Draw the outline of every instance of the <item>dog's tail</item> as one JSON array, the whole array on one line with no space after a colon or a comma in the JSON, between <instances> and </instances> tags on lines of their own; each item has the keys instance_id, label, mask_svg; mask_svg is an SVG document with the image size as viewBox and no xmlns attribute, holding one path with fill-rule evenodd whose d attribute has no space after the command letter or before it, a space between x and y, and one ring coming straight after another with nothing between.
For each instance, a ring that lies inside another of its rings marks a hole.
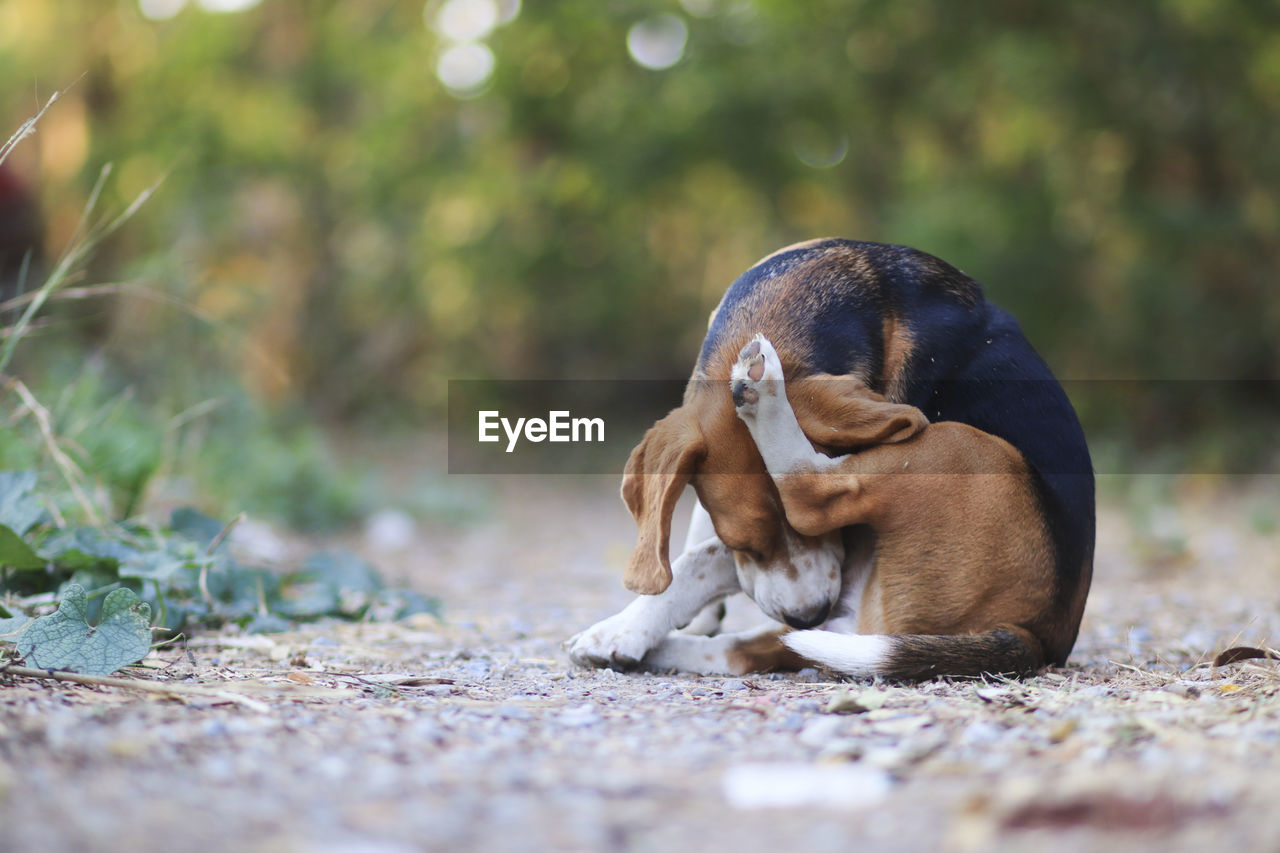
<instances>
[{"instance_id":1,"label":"dog's tail","mask_svg":"<svg viewBox=\"0 0 1280 853\"><path fill-rule=\"evenodd\" d=\"M854 635L818 630L795 631L782 635L782 640L790 649L809 660L846 675L866 678L879 676L891 680L917 681L942 676L977 676L985 674L1022 675L1036 671L1044 665L1045 657L1041 644L1031 633L1020 627L1003 626L984 633L963 635Z\"/></svg>"}]
</instances>

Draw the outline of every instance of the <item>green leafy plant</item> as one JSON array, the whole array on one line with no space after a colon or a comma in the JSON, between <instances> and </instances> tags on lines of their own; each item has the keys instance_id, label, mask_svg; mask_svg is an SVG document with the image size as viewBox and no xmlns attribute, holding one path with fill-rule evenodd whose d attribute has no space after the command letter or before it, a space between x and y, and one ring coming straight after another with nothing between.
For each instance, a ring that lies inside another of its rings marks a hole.
<instances>
[{"instance_id":1,"label":"green leafy plant","mask_svg":"<svg viewBox=\"0 0 1280 853\"><path fill-rule=\"evenodd\" d=\"M440 601L409 590L387 588L373 566L353 555L338 551L316 553L295 570L283 573L242 563L232 555L226 536L236 520L226 524L187 507L175 510L163 530L129 522L103 527L54 525L40 507L34 472L0 472L0 592L11 604L0 609L0 643L16 643L17 654L40 668L63 668L91 674L108 674L100 667L134 662L147 652L136 639L144 625L148 647L152 630L170 634L194 628L233 624L252 632L287 630L293 623L324 618L393 620L417 613L441 614ZM22 611L47 609L53 599L61 600L57 611L30 622Z\"/></svg>"},{"instance_id":2,"label":"green leafy plant","mask_svg":"<svg viewBox=\"0 0 1280 853\"><path fill-rule=\"evenodd\" d=\"M41 451L30 455L38 470L0 470L0 641L8 656L40 668L104 675L144 657L152 645L153 631L170 634L200 626L237 625L249 631L286 630L293 622L321 618L397 618L417 612L439 613L439 602L411 592L385 589L374 568L349 554L316 555L296 571L282 573L240 563L231 553L226 537L238 518L227 524L188 508L174 510L167 525L157 526L133 519L147 485L163 463L158 446L167 436L119 394L102 402L100 377L83 373L64 387L51 411L20 377L6 375L19 342L28 334L39 311L81 273L92 250L127 221L152 191L143 192L121 215L93 224L93 211L110 169L105 169L94 188L75 236L40 287L0 305L0 313L19 311L0 339L0 398L16 397L17 411L0 424L0 464L20 454L11 438L21 425ZM38 114L0 149L0 162L33 127ZM60 432L68 413L73 437ZM80 287L76 295L92 295L104 290Z\"/></svg>"},{"instance_id":3,"label":"green leafy plant","mask_svg":"<svg viewBox=\"0 0 1280 853\"><path fill-rule=\"evenodd\" d=\"M100 619L96 625L90 625L88 618L88 596L83 587L73 583L67 588L57 611L28 623L17 637L17 652L28 664L42 669L63 670L92 675L108 675L125 665L134 663L145 657L151 648L150 607L129 589L117 589L108 594L102 604Z\"/></svg>"}]
</instances>

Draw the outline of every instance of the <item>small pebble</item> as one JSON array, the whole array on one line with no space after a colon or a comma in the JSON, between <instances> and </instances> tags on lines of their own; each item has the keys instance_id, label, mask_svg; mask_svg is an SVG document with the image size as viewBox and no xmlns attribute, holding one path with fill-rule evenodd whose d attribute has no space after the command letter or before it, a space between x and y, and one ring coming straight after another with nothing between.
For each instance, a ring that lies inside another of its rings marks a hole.
<instances>
[{"instance_id":1,"label":"small pebble","mask_svg":"<svg viewBox=\"0 0 1280 853\"><path fill-rule=\"evenodd\" d=\"M887 773L874 768L845 764L762 763L740 765L728 768L723 778L723 793L731 806L741 809L815 807L841 809L871 806L886 798L892 783Z\"/></svg>"},{"instance_id":2,"label":"small pebble","mask_svg":"<svg viewBox=\"0 0 1280 853\"><path fill-rule=\"evenodd\" d=\"M557 717L557 721L562 725L572 727L583 727L593 725L601 721L595 706L589 703L585 703L579 706L562 711Z\"/></svg>"},{"instance_id":3,"label":"small pebble","mask_svg":"<svg viewBox=\"0 0 1280 853\"><path fill-rule=\"evenodd\" d=\"M505 704L498 707L498 715L504 719L513 720L527 720L531 719L535 716L529 709L516 705Z\"/></svg>"},{"instance_id":4,"label":"small pebble","mask_svg":"<svg viewBox=\"0 0 1280 853\"><path fill-rule=\"evenodd\" d=\"M799 739L802 744L812 747L821 747L837 737L845 725L845 721L839 717L831 716L817 718L806 724L799 734Z\"/></svg>"},{"instance_id":5,"label":"small pebble","mask_svg":"<svg viewBox=\"0 0 1280 853\"><path fill-rule=\"evenodd\" d=\"M490 662L484 659L474 659L469 661L460 668L463 673L473 678L482 679L488 676L492 668Z\"/></svg>"},{"instance_id":6,"label":"small pebble","mask_svg":"<svg viewBox=\"0 0 1280 853\"><path fill-rule=\"evenodd\" d=\"M804 727L805 723L808 718L804 713L791 713L781 720L778 727L786 731L799 731Z\"/></svg>"},{"instance_id":7,"label":"small pebble","mask_svg":"<svg viewBox=\"0 0 1280 853\"><path fill-rule=\"evenodd\" d=\"M1164 687L1164 691L1179 696L1192 699L1197 698L1201 695L1201 689L1196 685L1191 683L1180 681L1172 682Z\"/></svg>"}]
</instances>

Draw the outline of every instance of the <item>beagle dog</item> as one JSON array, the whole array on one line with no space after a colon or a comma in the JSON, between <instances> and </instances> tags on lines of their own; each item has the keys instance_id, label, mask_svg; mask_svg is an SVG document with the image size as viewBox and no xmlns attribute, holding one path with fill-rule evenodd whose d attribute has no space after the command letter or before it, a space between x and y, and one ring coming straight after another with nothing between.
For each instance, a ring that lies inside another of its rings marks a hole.
<instances>
[{"instance_id":1,"label":"beagle dog","mask_svg":"<svg viewBox=\"0 0 1280 853\"><path fill-rule=\"evenodd\" d=\"M907 680L988 673L1024 674L1065 661L1074 644L1091 579L1095 533L1094 476L1083 432L1065 393L1009 314L986 301L978 283L936 257L905 247L825 238L788 247L761 260L732 284L716 310L682 404L651 428L627 461L621 493L640 530L625 572L624 584L641 595L622 611L570 639L568 652L578 664L733 674L821 665L852 676ZM725 596L745 591L775 623L758 630L716 636L715 609ZM674 504L689 484L698 498L684 551L673 561L668 554Z\"/></svg>"}]
</instances>

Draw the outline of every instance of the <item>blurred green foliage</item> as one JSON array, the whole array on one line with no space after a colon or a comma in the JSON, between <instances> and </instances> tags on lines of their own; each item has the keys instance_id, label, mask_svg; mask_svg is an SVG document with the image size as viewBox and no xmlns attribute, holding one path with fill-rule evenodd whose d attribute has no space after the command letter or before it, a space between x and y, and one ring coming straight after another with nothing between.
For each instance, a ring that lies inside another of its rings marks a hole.
<instances>
[{"instance_id":1,"label":"blurred green foliage","mask_svg":"<svg viewBox=\"0 0 1280 853\"><path fill-rule=\"evenodd\" d=\"M52 620L56 635L44 638L54 651L81 653L94 642L88 624L111 613L114 590L128 590L115 609L128 612L133 628L124 639L133 656L110 665L101 675L145 655L150 642L151 614L156 613L155 627L172 633L200 625L218 626L231 622L253 631L287 631L291 622L331 617L393 620L417 613L440 614L440 602L409 590L387 588L372 565L347 552L322 552L311 555L300 567L286 573L241 564L231 553L226 537L239 518L227 524L188 508L175 509L163 528L130 522L102 527L64 526L45 512L36 472L0 471L0 593L6 606L0 609L0 636L12 643L22 609L46 605L55 597L62 599L62 616ZM19 654L27 656L36 631L51 627L48 619L29 624L17 640ZM41 662L38 655L33 666L63 668L60 664ZM73 636L59 638L70 626Z\"/></svg>"},{"instance_id":2,"label":"blurred green foliage","mask_svg":"<svg viewBox=\"0 0 1280 853\"><path fill-rule=\"evenodd\" d=\"M201 389L220 393L174 415L168 398L143 397L100 357L77 363L62 358L49 365L31 392L47 412L50 429L77 470L90 475L93 493L86 496L108 519L132 519L149 498L161 504L197 500L204 506L276 519L300 531L329 531L351 524L375 506L386 504L386 496L377 497L373 480L336 458L319 429L295 410L270 412L226 381L207 380ZM60 512L72 517L83 515L76 495L66 489L49 460L48 442L27 411L0 417L0 470L43 470L47 497Z\"/></svg>"},{"instance_id":3,"label":"blurred green foliage","mask_svg":"<svg viewBox=\"0 0 1280 853\"><path fill-rule=\"evenodd\" d=\"M52 89L75 84L10 163L39 187L50 247L66 239L100 164L113 161L122 204L167 171L165 186L97 263L97 278L157 281L195 313L126 296L82 319L83 334L139 378L181 369L173 355L212 352L268 401L299 397L320 414L346 418L439 411L449 378L652 377L685 375L721 290L756 258L792 241L826 234L910 244L948 259L985 283L992 298L1012 310L1060 375L1076 378L1274 378L1280 374L1280 5L1242 0L1145 0L1077 3L734 0L532 2L355 0L267 0L231 14L159 0L6 0L0 7L0 114L15 128ZM1091 421L1185 436L1240 392L1274 394L1275 386L1222 386L1211 406L1170 384L1090 415ZM469 38L494 66L458 92L449 50ZM640 64L645 35L678 60L662 70Z\"/></svg>"}]
</instances>

